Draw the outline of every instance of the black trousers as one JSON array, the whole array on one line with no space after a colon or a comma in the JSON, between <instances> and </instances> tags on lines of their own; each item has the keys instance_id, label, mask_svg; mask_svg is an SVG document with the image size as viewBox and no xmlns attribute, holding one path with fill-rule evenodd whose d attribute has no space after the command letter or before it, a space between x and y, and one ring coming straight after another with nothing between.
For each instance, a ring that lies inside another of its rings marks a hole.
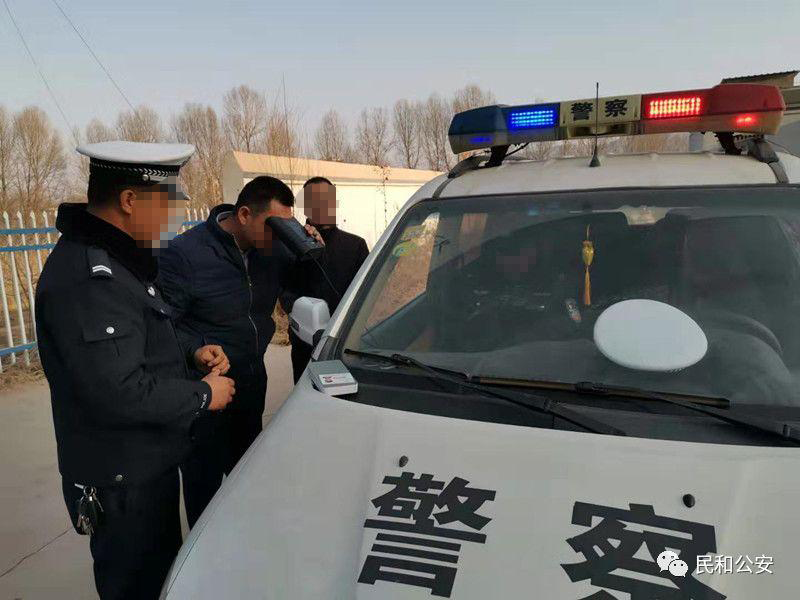
<instances>
[{"instance_id":1,"label":"black trousers","mask_svg":"<svg viewBox=\"0 0 800 600\"><path fill-rule=\"evenodd\" d=\"M266 372L248 385L237 380L237 389L233 404L223 411L205 413L196 421L193 431L194 442L190 454L180 467L183 480L184 500L189 527L192 528L221 485L224 476L230 473L261 431L266 392Z\"/></svg>"},{"instance_id":2,"label":"black trousers","mask_svg":"<svg viewBox=\"0 0 800 600\"><path fill-rule=\"evenodd\" d=\"M90 548L94 563L93 567L96 587L101 600L157 600L170 567L182 543L179 512L179 481L177 468L146 484L101 487L97 489L97 496L103 509L102 520L90 539ZM73 525L77 522L77 502L83 493L73 482L62 481L63 493Z\"/></svg>"},{"instance_id":3,"label":"black trousers","mask_svg":"<svg viewBox=\"0 0 800 600\"><path fill-rule=\"evenodd\" d=\"M298 382L311 358L313 347L302 340L290 329L289 335L291 346L291 357L293 373L294 383Z\"/></svg>"}]
</instances>

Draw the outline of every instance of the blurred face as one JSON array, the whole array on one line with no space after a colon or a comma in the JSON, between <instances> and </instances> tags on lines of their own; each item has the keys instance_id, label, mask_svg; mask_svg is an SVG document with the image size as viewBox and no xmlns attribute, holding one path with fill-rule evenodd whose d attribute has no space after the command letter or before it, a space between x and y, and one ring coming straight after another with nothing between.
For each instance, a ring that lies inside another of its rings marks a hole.
<instances>
[{"instance_id":1,"label":"blurred face","mask_svg":"<svg viewBox=\"0 0 800 600\"><path fill-rule=\"evenodd\" d=\"M536 265L538 256L537 250L535 246L524 246L512 254L500 255L496 257L496 263L499 271L508 279L514 281L524 280L526 275L531 272Z\"/></svg>"},{"instance_id":2,"label":"blurred face","mask_svg":"<svg viewBox=\"0 0 800 600\"><path fill-rule=\"evenodd\" d=\"M120 194L120 208L123 213L127 231L141 247L159 247L164 245L182 214L184 202L178 199L174 191L167 186L155 185L123 190Z\"/></svg>"},{"instance_id":3,"label":"blurred face","mask_svg":"<svg viewBox=\"0 0 800 600\"><path fill-rule=\"evenodd\" d=\"M336 225L336 187L324 182L309 184L304 190L304 208L306 216L315 223L321 225Z\"/></svg>"},{"instance_id":4,"label":"blurred face","mask_svg":"<svg viewBox=\"0 0 800 600\"><path fill-rule=\"evenodd\" d=\"M293 218L293 207L286 206L273 199L268 205L267 209L260 212L251 210L249 206L244 206L239 209L236 216L239 227L239 240L243 250L254 247L262 251L268 251L272 244L272 231L265 223L266 219L273 216L284 218Z\"/></svg>"}]
</instances>

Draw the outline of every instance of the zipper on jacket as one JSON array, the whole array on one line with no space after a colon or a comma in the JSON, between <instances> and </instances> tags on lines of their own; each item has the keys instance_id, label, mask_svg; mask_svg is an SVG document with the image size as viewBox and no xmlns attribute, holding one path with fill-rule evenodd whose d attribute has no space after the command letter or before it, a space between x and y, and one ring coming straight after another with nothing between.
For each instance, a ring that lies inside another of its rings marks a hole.
<instances>
[{"instance_id":1,"label":"zipper on jacket","mask_svg":"<svg viewBox=\"0 0 800 600\"><path fill-rule=\"evenodd\" d=\"M259 340L257 327L251 315L253 299L252 285L252 281L249 274L249 268L248 264L245 260L244 254L241 255L243 264L248 285L249 297L249 304L247 314L255 334L256 356L258 356L259 350Z\"/></svg>"}]
</instances>

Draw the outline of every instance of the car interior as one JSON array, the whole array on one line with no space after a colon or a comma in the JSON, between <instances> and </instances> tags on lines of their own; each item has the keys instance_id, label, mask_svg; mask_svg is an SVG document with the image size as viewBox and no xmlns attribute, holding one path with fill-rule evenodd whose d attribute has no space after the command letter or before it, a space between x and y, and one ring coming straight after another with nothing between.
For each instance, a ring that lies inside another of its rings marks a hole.
<instances>
[{"instance_id":1,"label":"car interior","mask_svg":"<svg viewBox=\"0 0 800 600\"><path fill-rule=\"evenodd\" d=\"M794 383L800 372L800 275L796 223L771 215L722 216L690 209L676 209L654 223L632 225L622 211L607 211L540 219L522 214L488 213L480 243L461 252L457 238L446 253L431 246L417 250L433 254L424 292L385 319L366 330L361 339L370 347L419 352L433 355L463 353L503 356L503 368L513 369L520 359L513 349L525 349L526 358L533 352L572 354L595 366L587 371L598 376L638 384L653 377L611 365L592 348L593 324L604 309L619 301L636 298L656 300L675 306L694 318L708 336L710 349L705 360L681 374L681 383L693 388L720 389L715 366L721 359L749 362L746 367L761 370L760 379ZM581 251L585 240L590 240L594 251L588 270ZM443 218L435 235L448 237L447 217ZM729 377L729 387L742 384ZM759 391L779 395L780 390Z\"/></svg>"}]
</instances>

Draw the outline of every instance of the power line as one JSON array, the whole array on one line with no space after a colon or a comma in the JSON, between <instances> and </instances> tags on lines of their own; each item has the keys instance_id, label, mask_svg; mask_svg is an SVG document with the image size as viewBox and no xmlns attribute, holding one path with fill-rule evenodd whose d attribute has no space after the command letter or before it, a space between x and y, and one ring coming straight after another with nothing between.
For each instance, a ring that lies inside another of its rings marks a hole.
<instances>
[{"instance_id":1,"label":"power line","mask_svg":"<svg viewBox=\"0 0 800 600\"><path fill-rule=\"evenodd\" d=\"M58 2L57 0L52 0L54 5L55 5L76 33L98 65L103 71L122 97L133 112L135 111L134 107L121 88L100 60L87 41L77 28Z\"/></svg>"},{"instance_id":2,"label":"power line","mask_svg":"<svg viewBox=\"0 0 800 600\"><path fill-rule=\"evenodd\" d=\"M78 143L74 129L57 99L55 94L48 82L40 66L34 57L27 43L23 34L12 13L7 0L2 0L11 21L18 34L29 57L43 82L67 127L76 143Z\"/></svg>"}]
</instances>

